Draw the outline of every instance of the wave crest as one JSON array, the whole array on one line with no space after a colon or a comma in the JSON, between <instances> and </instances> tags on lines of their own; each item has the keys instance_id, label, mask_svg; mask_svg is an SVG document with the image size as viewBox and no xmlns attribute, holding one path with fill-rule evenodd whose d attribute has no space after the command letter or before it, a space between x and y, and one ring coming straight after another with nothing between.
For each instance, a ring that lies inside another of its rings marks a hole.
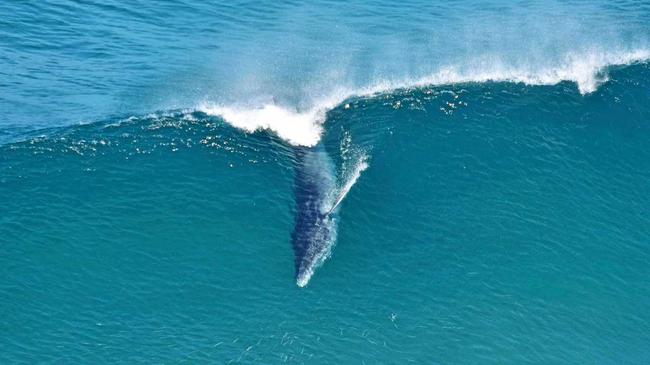
<instances>
[{"instance_id":1,"label":"wave crest","mask_svg":"<svg viewBox=\"0 0 650 365\"><path fill-rule=\"evenodd\" d=\"M261 130L270 130L291 144L302 146L314 146L319 142L327 112L349 98L358 97L366 97L390 92L395 90L464 83L505 82L522 83L528 85L552 85L565 81L575 82L581 94L587 94L595 91L600 85L608 80L606 69L611 66L631 64L650 60L650 49L638 49L633 51L619 52L610 52L594 51L581 54L567 54L562 61L554 64L541 66L525 62L509 64L496 56L485 56L463 64L443 66L436 71L422 77L397 80L383 79L363 87L342 87L330 93L328 97L315 99L309 103L310 107L303 110L297 108L285 107L272 103L267 103L257 107L203 103L197 109L209 115L219 116L234 127L250 132Z\"/></svg>"},{"instance_id":2,"label":"wave crest","mask_svg":"<svg viewBox=\"0 0 650 365\"><path fill-rule=\"evenodd\" d=\"M497 57L485 57L477 60L464 67L452 66L444 67L438 72L415 81L406 87L477 82L505 82L522 83L528 85L552 85L565 81L571 81L576 83L581 94L586 94L596 91L599 86L608 80L608 76L603 73L607 67L618 65L626 65L650 60L650 50L641 49L636 51L618 53L592 52L585 54L570 54L564 57L563 61L556 65L541 67L529 64L523 64L515 66L509 66Z\"/></svg>"}]
</instances>

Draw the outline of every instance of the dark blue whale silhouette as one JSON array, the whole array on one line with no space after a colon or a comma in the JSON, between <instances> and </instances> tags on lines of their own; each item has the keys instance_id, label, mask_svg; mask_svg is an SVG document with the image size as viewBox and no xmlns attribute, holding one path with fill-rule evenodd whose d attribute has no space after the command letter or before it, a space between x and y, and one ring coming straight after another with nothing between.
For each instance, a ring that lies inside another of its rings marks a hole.
<instances>
[{"instance_id":1,"label":"dark blue whale silhouette","mask_svg":"<svg viewBox=\"0 0 650 365\"><path fill-rule=\"evenodd\" d=\"M333 170L333 163L322 145L308 148L302 147L296 148L295 195L296 208L295 225L292 237L292 241L295 257L296 282L301 287L307 284L314 271L328 256L336 237L336 217L334 216L335 200L332 195L335 191L335 182Z\"/></svg>"}]
</instances>

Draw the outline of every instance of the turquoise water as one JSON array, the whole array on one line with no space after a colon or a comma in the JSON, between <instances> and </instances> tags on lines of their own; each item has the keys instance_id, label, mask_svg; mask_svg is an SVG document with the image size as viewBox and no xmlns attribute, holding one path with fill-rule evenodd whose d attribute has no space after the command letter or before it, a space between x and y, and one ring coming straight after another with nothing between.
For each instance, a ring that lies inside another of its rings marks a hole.
<instances>
[{"instance_id":1,"label":"turquoise water","mask_svg":"<svg viewBox=\"0 0 650 365\"><path fill-rule=\"evenodd\" d=\"M318 1L307 5L293 2L208 4L202 2L146 3L48 1L30 4L10 1L0 5L0 278L0 363L208 363L647 364L650 360L650 104L650 4L645 2L459 2L452 4ZM308 251L299 250L296 232L307 232Z\"/></svg>"}]
</instances>

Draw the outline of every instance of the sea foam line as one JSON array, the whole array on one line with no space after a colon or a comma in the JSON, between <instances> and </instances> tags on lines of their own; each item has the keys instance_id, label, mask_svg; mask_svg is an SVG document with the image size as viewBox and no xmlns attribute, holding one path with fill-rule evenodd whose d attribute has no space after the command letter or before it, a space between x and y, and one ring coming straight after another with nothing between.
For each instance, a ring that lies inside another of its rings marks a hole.
<instances>
[{"instance_id":1,"label":"sea foam line","mask_svg":"<svg viewBox=\"0 0 650 365\"><path fill-rule=\"evenodd\" d=\"M640 49L628 52L601 52L595 51L584 54L568 54L560 64L544 67L524 64L512 66L496 57L482 57L462 65L452 65L441 67L438 71L422 77L397 81L383 80L361 88L342 88L330 93L329 97L319 99L311 103L312 107L300 111L295 108L284 107L273 103L267 103L255 108L244 106L203 103L196 109L209 115L219 116L234 127L250 132L261 130L270 130L291 144L302 146L314 146L319 142L327 112L351 97L366 97L402 89L463 83L500 82L523 83L529 85L552 85L565 81L571 81L576 83L581 94L587 94L595 91L600 85L608 80L608 76L602 72L608 67L650 61L650 49Z\"/></svg>"}]
</instances>

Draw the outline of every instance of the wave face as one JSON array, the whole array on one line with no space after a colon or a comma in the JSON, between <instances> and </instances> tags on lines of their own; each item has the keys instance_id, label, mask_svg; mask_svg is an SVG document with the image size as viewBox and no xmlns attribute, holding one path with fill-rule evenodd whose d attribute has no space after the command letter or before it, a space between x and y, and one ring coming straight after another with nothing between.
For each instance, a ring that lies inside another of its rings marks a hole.
<instances>
[{"instance_id":1,"label":"wave face","mask_svg":"<svg viewBox=\"0 0 650 365\"><path fill-rule=\"evenodd\" d=\"M1 338L3 363L44 362L57 358L70 363L134 362L235 362L270 363L287 358L287 362L350 363L365 361L401 363L413 358L428 363L501 362L506 351L519 362L635 363L646 355L648 312L648 237L650 154L648 149L650 70L648 63L610 69L609 81L585 96L570 81L542 87L501 81L403 89L371 97L352 98L326 113L318 147L295 147L271 131L247 132L201 110L176 110L21 134L21 141L0 144L0 304L5 332ZM321 213L344 196L328 223L321 242L301 276L296 274L290 236L297 226L296 178L299 172L313 174ZM296 149L319 150L312 164L302 165Z\"/></svg>"},{"instance_id":2,"label":"wave face","mask_svg":"<svg viewBox=\"0 0 650 365\"><path fill-rule=\"evenodd\" d=\"M0 2L0 358L0 363L323 363L426 363L647 364L650 339L650 249L650 117L649 4L629 1L532 1L505 4L501 1L456 1L452 3L318 0L307 3L271 1L213 3L185 0L169 2L84 1Z\"/></svg>"}]
</instances>

